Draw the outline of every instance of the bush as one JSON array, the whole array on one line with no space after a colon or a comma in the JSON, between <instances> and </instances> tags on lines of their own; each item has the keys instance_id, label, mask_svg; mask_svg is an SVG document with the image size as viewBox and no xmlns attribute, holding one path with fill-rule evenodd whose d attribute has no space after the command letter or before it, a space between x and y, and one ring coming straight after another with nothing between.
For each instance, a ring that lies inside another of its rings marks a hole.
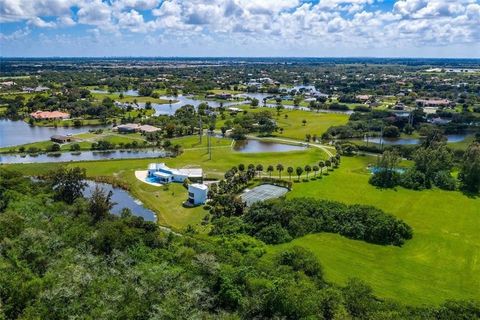
<instances>
[{"instance_id":1,"label":"bush","mask_svg":"<svg viewBox=\"0 0 480 320\"><path fill-rule=\"evenodd\" d=\"M419 171L414 168L409 168L405 173L401 175L400 184L402 186L409 189L417 190L421 190L425 189L425 185L426 181L425 174Z\"/></svg>"},{"instance_id":2,"label":"bush","mask_svg":"<svg viewBox=\"0 0 480 320\"><path fill-rule=\"evenodd\" d=\"M441 171L437 173L436 173L434 177L434 184L438 187L444 190L455 190L456 186L456 180L451 176L450 172L446 171Z\"/></svg>"},{"instance_id":3,"label":"bush","mask_svg":"<svg viewBox=\"0 0 480 320\"><path fill-rule=\"evenodd\" d=\"M338 202L305 198L297 198L290 200L284 200L280 199L256 203L252 205L243 217L244 222L246 223L249 234L269 244L275 244L289 241L293 238L300 237L308 233L325 232L338 233L349 238L379 244L399 246L412 237L412 229L402 221L385 213L381 210L371 206L354 205L350 206Z\"/></svg>"}]
</instances>

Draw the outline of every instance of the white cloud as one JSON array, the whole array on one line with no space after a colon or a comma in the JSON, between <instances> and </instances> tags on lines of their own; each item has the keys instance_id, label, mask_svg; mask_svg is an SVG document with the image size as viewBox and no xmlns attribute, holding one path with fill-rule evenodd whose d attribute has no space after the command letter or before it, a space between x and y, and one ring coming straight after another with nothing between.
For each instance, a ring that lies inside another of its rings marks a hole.
<instances>
[{"instance_id":1,"label":"white cloud","mask_svg":"<svg viewBox=\"0 0 480 320\"><path fill-rule=\"evenodd\" d=\"M381 11L375 5L383 0L321 0L317 2L305 0L34 0L0 0L0 22L23 21L33 28L55 27L59 29L80 24L93 26L90 36L96 39L111 34L118 36L122 34L145 33L144 43L173 41L196 42L199 38L213 45L226 43L242 46L298 47L302 46L317 47L341 45L350 48L361 48L407 46L431 46L464 43L474 43L479 40L480 7L479 0L397 0L389 11ZM149 15L144 14L145 10L150 11Z\"/></svg>"}]
</instances>

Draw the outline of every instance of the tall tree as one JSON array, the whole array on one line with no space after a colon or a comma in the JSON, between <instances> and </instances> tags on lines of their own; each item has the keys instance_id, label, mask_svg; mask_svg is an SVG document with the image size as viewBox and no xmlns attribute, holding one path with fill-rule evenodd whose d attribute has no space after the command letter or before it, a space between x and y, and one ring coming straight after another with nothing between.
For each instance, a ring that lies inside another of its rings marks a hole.
<instances>
[{"instance_id":1,"label":"tall tree","mask_svg":"<svg viewBox=\"0 0 480 320\"><path fill-rule=\"evenodd\" d=\"M279 175L279 179L281 179L281 174L284 169L284 166L281 164L277 164L276 169L278 171Z\"/></svg>"},{"instance_id":2,"label":"tall tree","mask_svg":"<svg viewBox=\"0 0 480 320\"><path fill-rule=\"evenodd\" d=\"M290 166L287 168L287 172L289 175L290 182L291 181L291 177L294 171L294 168Z\"/></svg>"},{"instance_id":3,"label":"tall tree","mask_svg":"<svg viewBox=\"0 0 480 320\"><path fill-rule=\"evenodd\" d=\"M48 173L47 178L50 182L52 184L52 188L55 194L55 198L65 202L71 204L78 198L83 197L83 191L87 185L85 181L86 177L86 169L77 167L72 168L68 168L64 166L61 166L56 169Z\"/></svg>"},{"instance_id":4,"label":"tall tree","mask_svg":"<svg viewBox=\"0 0 480 320\"><path fill-rule=\"evenodd\" d=\"M107 192L99 186L96 186L89 200L89 211L92 217L93 222L98 222L107 218L110 213L110 211L113 207L116 204L110 200L113 194L112 191Z\"/></svg>"},{"instance_id":5,"label":"tall tree","mask_svg":"<svg viewBox=\"0 0 480 320\"><path fill-rule=\"evenodd\" d=\"M476 193L480 192L480 142L472 142L469 146L465 152L459 175L459 178L462 184L462 186L465 190Z\"/></svg>"},{"instance_id":6,"label":"tall tree","mask_svg":"<svg viewBox=\"0 0 480 320\"><path fill-rule=\"evenodd\" d=\"M297 167L296 169L296 173L298 177L298 181L300 181L300 176L301 176L303 172L303 168L301 167Z\"/></svg>"}]
</instances>

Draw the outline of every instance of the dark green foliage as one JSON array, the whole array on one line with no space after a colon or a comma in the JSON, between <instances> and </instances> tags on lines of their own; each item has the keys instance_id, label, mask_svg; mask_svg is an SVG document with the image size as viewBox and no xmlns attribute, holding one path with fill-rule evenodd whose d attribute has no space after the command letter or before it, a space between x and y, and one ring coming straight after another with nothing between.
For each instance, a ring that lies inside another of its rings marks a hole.
<instances>
[{"instance_id":1,"label":"dark green foliage","mask_svg":"<svg viewBox=\"0 0 480 320\"><path fill-rule=\"evenodd\" d=\"M414 168L409 168L406 172L402 174L400 181L400 185L408 189L419 190L421 190L425 188L425 180L426 182L425 174L419 171Z\"/></svg>"},{"instance_id":2,"label":"dark green foliage","mask_svg":"<svg viewBox=\"0 0 480 320\"><path fill-rule=\"evenodd\" d=\"M390 188L394 187L398 184L399 180L399 175L397 171L397 167L399 162L399 158L398 154L394 151L385 151L382 156L378 158L374 174L372 176L369 181L373 185L384 188Z\"/></svg>"},{"instance_id":3,"label":"dark green foliage","mask_svg":"<svg viewBox=\"0 0 480 320\"><path fill-rule=\"evenodd\" d=\"M69 168L62 166L52 171L47 175L47 179L51 184L54 191L56 199L64 201L69 204L71 204L78 198L82 196L83 191L86 186L85 180L86 178L86 170L78 167L73 168Z\"/></svg>"},{"instance_id":4,"label":"dark green foliage","mask_svg":"<svg viewBox=\"0 0 480 320\"><path fill-rule=\"evenodd\" d=\"M412 229L402 221L376 208L369 206L356 205L348 206L337 202L304 198L297 198L290 200L275 200L257 203L253 204L244 216L245 223L249 226L250 234L268 243L281 243L306 234L320 232L329 232L338 233L350 238L379 244L399 246L412 237Z\"/></svg>"},{"instance_id":5,"label":"dark green foliage","mask_svg":"<svg viewBox=\"0 0 480 320\"><path fill-rule=\"evenodd\" d=\"M239 217L219 218L215 222L223 232L211 237L194 238L187 235L179 236L160 230L155 223L147 222L124 209L120 218L108 215L92 225L91 201L79 197L71 205L54 200L50 192L50 185L43 182L34 182L17 174L0 169L0 195L4 205L0 210L0 319L202 319L441 319L480 319L480 306L477 302L449 301L438 307L409 307L376 298L368 286L357 280L350 280L344 288L325 282L320 262L310 251L296 246L264 258L265 244L245 234L239 234L249 227ZM101 203L105 203L107 195L103 194ZM283 213L282 221L288 216ZM307 206L314 213L313 207Z\"/></svg>"},{"instance_id":6,"label":"dark green foliage","mask_svg":"<svg viewBox=\"0 0 480 320\"><path fill-rule=\"evenodd\" d=\"M470 192L476 193L480 192L480 142L473 142L468 148L465 153L464 156L459 177L460 180L464 189Z\"/></svg>"}]
</instances>

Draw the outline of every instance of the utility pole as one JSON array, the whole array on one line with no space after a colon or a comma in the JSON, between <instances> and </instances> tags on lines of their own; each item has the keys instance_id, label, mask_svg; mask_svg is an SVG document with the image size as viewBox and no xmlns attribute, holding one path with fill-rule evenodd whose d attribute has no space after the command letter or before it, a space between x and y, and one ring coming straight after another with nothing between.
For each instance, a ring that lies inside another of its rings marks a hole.
<instances>
[{"instance_id":1,"label":"utility pole","mask_svg":"<svg viewBox=\"0 0 480 320\"><path fill-rule=\"evenodd\" d=\"M201 145L202 142L203 128L202 119L201 115L199 113L199 141Z\"/></svg>"},{"instance_id":2,"label":"utility pole","mask_svg":"<svg viewBox=\"0 0 480 320\"><path fill-rule=\"evenodd\" d=\"M380 139L381 149L383 152L383 137L384 127L382 124L381 131L381 135Z\"/></svg>"},{"instance_id":3,"label":"utility pole","mask_svg":"<svg viewBox=\"0 0 480 320\"><path fill-rule=\"evenodd\" d=\"M211 139L212 131L209 130L207 134L208 140L208 146L209 160L213 159L212 158L212 154Z\"/></svg>"}]
</instances>

